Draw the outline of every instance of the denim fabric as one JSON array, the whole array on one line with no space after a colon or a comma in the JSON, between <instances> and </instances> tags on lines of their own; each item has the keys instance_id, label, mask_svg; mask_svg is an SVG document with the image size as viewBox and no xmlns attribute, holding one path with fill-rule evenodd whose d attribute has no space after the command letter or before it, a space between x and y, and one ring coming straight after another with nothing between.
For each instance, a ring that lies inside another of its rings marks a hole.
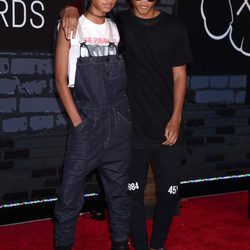
<instances>
[{"instance_id":1,"label":"denim fabric","mask_svg":"<svg viewBox=\"0 0 250 250\"><path fill-rule=\"evenodd\" d=\"M111 233L113 241L123 241L128 240L130 215L130 202L127 194L128 174L128 169L130 154L130 135L131 131L130 112L127 97L125 93L126 83L126 75L123 60L119 55L112 56L79 58L77 65L76 80L74 90L74 94L75 102L79 112L84 121L76 127L70 128L66 151L62 183L60 187L58 199L55 209L56 222L55 223L55 246L74 245L76 223L80 211L84 203L83 195L86 176L94 169L98 168L103 185L105 190L106 198L109 204L110 222Z\"/></svg>"}]
</instances>

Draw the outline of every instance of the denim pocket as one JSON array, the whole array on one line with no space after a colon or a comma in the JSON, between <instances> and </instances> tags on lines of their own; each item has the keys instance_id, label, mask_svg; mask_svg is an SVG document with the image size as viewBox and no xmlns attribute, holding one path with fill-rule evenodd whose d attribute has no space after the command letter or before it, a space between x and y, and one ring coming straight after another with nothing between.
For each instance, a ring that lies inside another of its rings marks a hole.
<instances>
[{"instance_id":1,"label":"denim pocket","mask_svg":"<svg viewBox=\"0 0 250 250\"><path fill-rule=\"evenodd\" d=\"M86 120L87 119L83 118L82 122L76 126L74 127L73 128L74 131L77 132L82 130L82 128L86 126Z\"/></svg>"},{"instance_id":2,"label":"denim pocket","mask_svg":"<svg viewBox=\"0 0 250 250\"><path fill-rule=\"evenodd\" d=\"M107 72L106 72L109 79L118 79L120 78L122 66L119 64L115 63L111 63L107 65Z\"/></svg>"},{"instance_id":3,"label":"denim pocket","mask_svg":"<svg viewBox=\"0 0 250 250\"><path fill-rule=\"evenodd\" d=\"M131 129L131 116L129 107L127 101L126 101L115 107L114 108L115 129L115 137L122 138L126 138L126 141L129 137L130 139Z\"/></svg>"},{"instance_id":4,"label":"denim pocket","mask_svg":"<svg viewBox=\"0 0 250 250\"><path fill-rule=\"evenodd\" d=\"M126 112L122 112L118 111L116 113L122 120L129 124L131 124L131 116L130 111L128 108Z\"/></svg>"},{"instance_id":5,"label":"denim pocket","mask_svg":"<svg viewBox=\"0 0 250 250\"><path fill-rule=\"evenodd\" d=\"M115 108L116 115L117 119L118 117L123 121L129 124L131 124L131 113L127 102L123 102L123 103L116 107Z\"/></svg>"},{"instance_id":6,"label":"denim pocket","mask_svg":"<svg viewBox=\"0 0 250 250\"><path fill-rule=\"evenodd\" d=\"M83 130L87 130L95 127L95 123L96 119L94 113L90 111L82 111L82 109L80 113L82 120L82 122L76 126L74 127L73 128L73 132L76 133L81 132Z\"/></svg>"},{"instance_id":7,"label":"denim pocket","mask_svg":"<svg viewBox=\"0 0 250 250\"><path fill-rule=\"evenodd\" d=\"M131 138L131 118L129 106L127 101L124 102L114 107L113 108L114 124L113 128L112 133L113 142L117 142L117 147L116 151L124 151L128 150Z\"/></svg>"}]
</instances>

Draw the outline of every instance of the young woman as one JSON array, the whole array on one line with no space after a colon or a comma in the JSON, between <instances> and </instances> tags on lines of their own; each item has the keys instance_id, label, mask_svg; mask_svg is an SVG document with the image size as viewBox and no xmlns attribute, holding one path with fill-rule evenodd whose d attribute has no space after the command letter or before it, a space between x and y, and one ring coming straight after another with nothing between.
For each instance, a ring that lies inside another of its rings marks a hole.
<instances>
[{"instance_id":1,"label":"young woman","mask_svg":"<svg viewBox=\"0 0 250 250\"><path fill-rule=\"evenodd\" d=\"M125 93L126 81L126 73L122 57L118 52L119 34L115 23L105 15L115 6L116 0L85 0L82 14L79 19L76 36L67 40L61 27L60 27L57 40L55 62L55 68L56 84L59 95L72 123L68 139L64 165L63 178L55 210L55 244L57 250L71 249L74 243L75 229L78 215L83 205L84 182L87 174L95 168L99 169L100 174L109 206L111 235L112 235L112 250L128 249L128 242L130 207L127 194L130 141L130 112L127 97Z\"/></svg>"}]
</instances>

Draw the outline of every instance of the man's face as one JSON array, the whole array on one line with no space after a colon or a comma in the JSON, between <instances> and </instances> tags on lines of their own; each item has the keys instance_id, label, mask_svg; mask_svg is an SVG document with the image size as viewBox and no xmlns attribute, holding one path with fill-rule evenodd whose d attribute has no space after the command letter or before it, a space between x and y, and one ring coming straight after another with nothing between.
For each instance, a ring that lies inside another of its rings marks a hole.
<instances>
[{"instance_id":1,"label":"man's face","mask_svg":"<svg viewBox=\"0 0 250 250\"><path fill-rule=\"evenodd\" d=\"M146 18L144 19L152 18L154 14L154 7L156 3L156 0L155 1L141 0L131 0L133 7L133 9L132 10L135 15L141 18Z\"/></svg>"}]
</instances>

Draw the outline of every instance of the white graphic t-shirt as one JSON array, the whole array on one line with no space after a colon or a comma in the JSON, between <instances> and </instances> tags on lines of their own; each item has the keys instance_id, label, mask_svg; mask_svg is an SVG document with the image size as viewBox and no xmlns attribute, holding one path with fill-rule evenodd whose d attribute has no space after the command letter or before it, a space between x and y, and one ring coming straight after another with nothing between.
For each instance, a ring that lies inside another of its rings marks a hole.
<instances>
[{"instance_id":1,"label":"white graphic t-shirt","mask_svg":"<svg viewBox=\"0 0 250 250\"><path fill-rule=\"evenodd\" d=\"M71 44L69 52L68 73L68 77L69 87L74 87L76 68L77 59L80 55L80 43L85 42L88 46L89 52L84 46L81 50L81 57L88 57L90 51L91 56L105 56L109 54L116 54L115 48L109 50L108 47L109 43L113 43L117 46L119 42L120 38L118 30L116 24L109 19L105 17L105 22L102 24L96 24L87 19L83 14L79 19L77 32L75 38L70 40Z\"/></svg>"}]
</instances>

